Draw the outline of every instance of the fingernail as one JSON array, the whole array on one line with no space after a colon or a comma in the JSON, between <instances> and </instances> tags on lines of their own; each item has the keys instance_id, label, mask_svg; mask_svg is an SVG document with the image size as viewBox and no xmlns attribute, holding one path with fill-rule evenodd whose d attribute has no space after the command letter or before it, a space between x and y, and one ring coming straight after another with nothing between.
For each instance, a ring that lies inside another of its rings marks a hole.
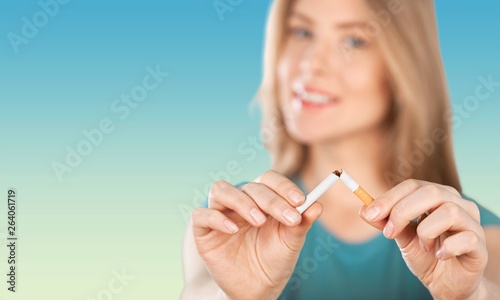
<instances>
[{"instance_id":1,"label":"fingernail","mask_svg":"<svg viewBox=\"0 0 500 300\"><path fill-rule=\"evenodd\" d=\"M289 209L291 208L286 208L283 212L282 214L285 219L291 224L292 224L296 223L299 219L300 218L300 214L295 210Z\"/></svg>"},{"instance_id":2,"label":"fingernail","mask_svg":"<svg viewBox=\"0 0 500 300\"><path fill-rule=\"evenodd\" d=\"M265 222L267 218L266 218L264 214L256 208L252 208L250 212L250 213L252 217L255 221L256 223L261 224Z\"/></svg>"},{"instance_id":3,"label":"fingernail","mask_svg":"<svg viewBox=\"0 0 500 300\"><path fill-rule=\"evenodd\" d=\"M365 218L370 221L372 221L376 219L380 214L380 207L376 205L368 207L365 211Z\"/></svg>"},{"instance_id":4,"label":"fingernail","mask_svg":"<svg viewBox=\"0 0 500 300\"><path fill-rule=\"evenodd\" d=\"M393 221L388 221L383 231L383 233L386 238L390 238L394 230L394 226L392 222Z\"/></svg>"},{"instance_id":5,"label":"fingernail","mask_svg":"<svg viewBox=\"0 0 500 300\"><path fill-rule=\"evenodd\" d=\"M442 246L436 253L437 260L438 259L442 260L441 259L443 258L444 254L444 246Z\"/></svg>"},{"instance_id":6,"label":"fingernail","mask_svg":"<svg viewBox=\"0 0 500 300\"><path fill-rule=\"evenodd\" d=\"M304 200L304 195L295 190L293 190L289 192L288 195L289 200L290 200L296 204L301 204Z\"/></svg>"},{"instance_id":7,"label":"fingernail","mask_svg":"<svg viewBox=\"0 0 500 300\"><path fill-rule=\"evenodd\" d=\"M228 231L232 233L236 233L239 229L237 225L232 222L228 220L224 220L224 225Z\"/></svg>"}]
</instances>

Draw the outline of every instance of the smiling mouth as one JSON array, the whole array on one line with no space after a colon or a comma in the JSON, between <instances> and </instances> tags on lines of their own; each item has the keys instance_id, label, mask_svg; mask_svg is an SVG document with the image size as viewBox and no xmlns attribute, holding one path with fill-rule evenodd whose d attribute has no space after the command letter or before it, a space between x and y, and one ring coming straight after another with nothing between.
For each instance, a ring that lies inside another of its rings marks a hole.
<instances>
[{"instance_id":1,"label":"smiling mouth","mask_svg":"<svg viewBox=\"0 0 500 300\"><path fill-rule=\"evenodd\" d=\"M322 106L333 103L337 102L337 98L331 95L329 95L316 89L305 87L300 84L294 84L293 90L295 97L299 100L304 104L308 104L318 106Z\"/></svg>"}]
</instances>

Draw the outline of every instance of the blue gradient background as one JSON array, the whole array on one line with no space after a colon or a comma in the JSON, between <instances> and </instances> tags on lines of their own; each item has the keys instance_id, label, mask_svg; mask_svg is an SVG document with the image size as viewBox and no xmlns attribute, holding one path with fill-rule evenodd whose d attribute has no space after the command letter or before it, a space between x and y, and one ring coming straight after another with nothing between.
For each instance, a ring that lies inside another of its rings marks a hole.
<instances>
[{"instance_id":1,"label":"blue gradient background","mask_svg":"<svg viewBox=\"0 0 500 300\"><path fill-rule=\"evenodd\" d=\"M189 210L201 200L196 191L203 193L214 179L209 173L226 169L227 162L234 160L241 166L241 173L228 179L232 182L253 179L269 167L269 156L264 150L256 150L254 158L239 153L238 147L250 137L258 137L259 114L248 109L260 81L264 27L269 1L244 1L220 20L210 1L74 1L59 7L59 11L16 55L6 37L9 32L21 33L22 17L31 18L40 8L36 1L3 1L0 5L0 86L1 115L0 138L0 196L5 202L7 188L14 187L18 190L19 235L18 290L17 294L7 293L4 277L7 268L5 243L6 205L0 204L0 299L82 299L93 298L106 288L114 270L123 270L135 278L114 299L177 299L182 288L181 241ZM496 81L500 80L499 2L491 0L470 2L439 1L437 5L440 39L452 99L455 106L474 93L479 77L491 74ZM500 204L495 191L500 178L499 89L455 130L456 155L465 192L499 214ZM81 130L95 128L103 117L112 119L116 129L60 183L51 168L52 161L64 162L67 146L73 147L84 138ZM170 74L161 85L124 120L119 120L109 107L113 101L140 83L148 66L159 66Z\"/></svg>"}]
</instances>

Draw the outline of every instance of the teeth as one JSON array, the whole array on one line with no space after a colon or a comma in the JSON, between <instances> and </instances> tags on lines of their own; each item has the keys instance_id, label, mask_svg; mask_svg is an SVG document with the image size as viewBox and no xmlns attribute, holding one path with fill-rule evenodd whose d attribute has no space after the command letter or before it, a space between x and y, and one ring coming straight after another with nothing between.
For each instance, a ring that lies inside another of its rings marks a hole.
<instances>
[{"instance_id":1,"label":"teeth","mask_svg":"<svg viewBox=\"0 0 500 300\"><path fill-rule=\"evenodd\" d=\"M309 102L316 103L327 103L331 101L332 99L328 96L327 95L318 93L310 92L305 91L303 86L300 84L294 84L294 89L298 96L302 99Z\"/></svg>"},{"instance_id":2,"label":"teeth","mask_svg":"<svg viewBox=\"0 0 500 300\"><path fill-rule=\"evenodd\" d=\"M321 94L313 93L309 93L305 92L301 95L303 99L311 102L320 103L326 103L330 101L330 99L328 96Z\"/></svg>"},{"instance_id":3,"label":"teeth","mask_svg":"<svg viewBox=\"0 0 500 300\"><path fill-rule=\"evenodd\" d=\"M326 95L311 93L307 93L305 99L312 102L325 103L330 101L330 97L326 96Z\"/></svg>"}]
</instances>

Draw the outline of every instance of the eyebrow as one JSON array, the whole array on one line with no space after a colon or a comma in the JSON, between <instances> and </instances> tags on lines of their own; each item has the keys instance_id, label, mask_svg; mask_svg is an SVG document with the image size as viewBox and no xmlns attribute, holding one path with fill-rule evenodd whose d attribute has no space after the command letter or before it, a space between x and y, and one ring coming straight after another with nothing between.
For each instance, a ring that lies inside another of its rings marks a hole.
<instances>
[{"instance_id":1,"label":"eyebrow","mask_svg":"<svg viewBox=\"0 0 500 300\"><path fill-rule=\"evenodd\" d=\"M344 22L334 23L334 27L341 29L347 29L351 28L362 27L366 25L366 22L360 21L346 21ZM297 18L302 20L307 23L312 24L313 22L312 18L300 13L292 11L289 16L289 18Z\"/></svg>"},{"instance_id":2,"label":"eyebrow","mask_svg":"<svg viewBox=\"0 0 500 300\"><path fill-rule=\"evenodd\" d=\"M350 21L348 22L344 22L335 24L335 27L342 29L354 28L366 26L366 22L358 21Z\"/></svg>"},{"instance_id":3,"label":"eyebrow","mask_svg":"<svg viewBox=\"0 0 500 300\"><path fill-rule=\"evenodd\" d=\"M289 19L292 18L297 18L302 20L306 22L307 23L312 23L312 19L303 14L297 12L291 11L288 17Z\"/></svg>"}]
</instances>

